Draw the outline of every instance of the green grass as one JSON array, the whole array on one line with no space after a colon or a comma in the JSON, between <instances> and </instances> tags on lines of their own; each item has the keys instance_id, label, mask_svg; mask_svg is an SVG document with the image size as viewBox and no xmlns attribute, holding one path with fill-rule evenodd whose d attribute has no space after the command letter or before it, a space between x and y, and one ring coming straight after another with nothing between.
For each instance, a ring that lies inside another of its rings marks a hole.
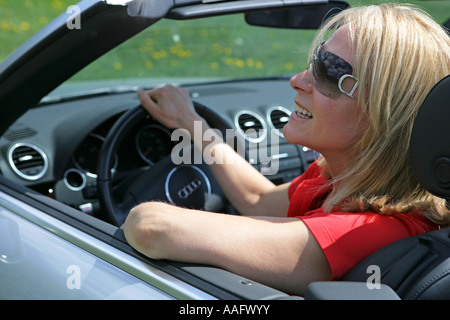
<instances>
[{"instance_id":1,"label":"green grass","mask_svg":"<svg viewBox=\"0 0 450 320\"><path fill-rule=\"evenodd\" d=\"M210 19L206 19L191 21L161 21L148 30L128 41L125 46L119 47L91 66L91 70L96 70L99 77L107 76L113 70L123 75L133 77L181 77L185 76L216 77L235 77L258 76L269 74L292 73L299 66L299 62L305 55L315 31L302 32L301 38L295 30L278 30L246 26L241 15Z\"/></svg>"},{"instance_id":2,"label":"green grass","mask_svg":"<svg viewBox=\"0 0 450 320\"><path fill-rule=\"evenodd\" d=\"M77 3L77 1L59 0L0 0L0 62L8 55L39 30L58 15L66 10L69 5Z\"/></svg>"},{"instance_id":3,"label":"green grass","mask_svg":"<svg viewBox=\"0 0 450 320\"><path fill-rule=\"evenodd\" d=\"M162 20L155 25L95 62L88 68L73 78L74 80L95 79L154 77L248 77L281 74L291 74L306 67L306 56L314 31L284 30L250 27L246 26L242 14L211 19L199 19L191 21L174 21ZM61 0L0 0L0 62L30 37L46 24L77 1ZM427 11L441 24L450 17L450 0L426 1L409 1ZM375 2L368 0L350 0L351 5L365 4Z\"/></svg>"}]
</instances>

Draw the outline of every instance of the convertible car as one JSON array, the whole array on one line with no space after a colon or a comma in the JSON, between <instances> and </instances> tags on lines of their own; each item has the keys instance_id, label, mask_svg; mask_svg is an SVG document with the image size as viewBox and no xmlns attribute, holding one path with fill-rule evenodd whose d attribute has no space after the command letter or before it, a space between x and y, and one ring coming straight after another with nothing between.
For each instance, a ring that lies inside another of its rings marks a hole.
<instances>
[{"instance_id":1,"label":"convertible car","mask_svg":"<svg viewBox=\"0 0 450 320\"><path fill-rule=\"evenodd\" d=\"M152 88L169 83L188 88L198 111L253 165L275 183L284 183L301 174L318 156L314 151L286 143L281 130L290 115L294 92L289 85L290 75L300 68L315 29L330 15L349 6L343 1L311 0L243 0L239 1L171 0L84 0L69 7L4 60L0 66L0 253L0 299L250 299L254 300L351 299L450 299L450 232L445 229L394 243L364 261L340 282L312 283L305 297L295 297L221 269L209 266L152 260L138 253L127 244L120 227L131 207L142 201L156 199L180 205L230 214L239 214L224 196L204 162L176 163L174 153L182 138L152 119L139 104L136 93L137 88ZM450 156L448 148L450 137L446 128L449 118L450 80L447 76L433 89L417 119L411 143L411 160L418 180L441 197L450 197ZM188 146L178 156L196 156Z\"/></svg>"}]
</instances>

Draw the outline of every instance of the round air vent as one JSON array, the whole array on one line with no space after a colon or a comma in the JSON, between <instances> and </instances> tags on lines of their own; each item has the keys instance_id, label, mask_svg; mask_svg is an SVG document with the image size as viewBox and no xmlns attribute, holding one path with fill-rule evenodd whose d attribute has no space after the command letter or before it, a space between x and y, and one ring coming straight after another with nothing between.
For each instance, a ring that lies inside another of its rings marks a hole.
<instances>
[{"instance_id":1,"label":"round air vent","mask_svg":"<svg viewBox=\"0 0 450 320\"><path fill-rule=\"evenodd\" d=\"M275 129L278 134L282 137L284 137L282 131L282 130L285 125L289 120L291 113L291 111L283 107L279 106L272 108L268 110L267 115L267 119L272 129Z\"/></svg>"},{"instance_id":2,"label":"round air vent","mask_svg":"<svg viewBox=\"0 0 450 320\"><path fill-rule=\"evenodd\" d=\"M235 125L239 133L247 140L251 142L255 142L256 143L261 141L265 138L267 134L267 130L266 125L263 118L256 113L248 110L244 110L236 114L235 119Z\"/></svg>"},{"instance_id":3,"label":"round air vent","mask_svg":"<svg viewBox=\"0 0 450 320\"><path fill-rule=\"evenodd\" d=\"M27 180L36 180L42 177L46 172L48 168L48 162L46 154L39 148L33 145L24 143L19 143L12 146L9 151L8 158L10 165L16 174L23 178Z\"/></svg>"}]
</instances>

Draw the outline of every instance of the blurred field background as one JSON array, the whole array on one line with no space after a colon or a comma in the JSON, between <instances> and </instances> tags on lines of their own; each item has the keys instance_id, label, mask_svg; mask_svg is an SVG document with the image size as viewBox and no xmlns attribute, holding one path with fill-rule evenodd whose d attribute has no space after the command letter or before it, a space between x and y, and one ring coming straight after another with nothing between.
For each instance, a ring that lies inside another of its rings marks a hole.
<instances>
[{"instance_id":1,"label":"blurred field background","mask_svg":"<svg viewBox=\"0 0 450 320\"><path fill-rule=\"evenodd\" d=\"M254 77L281 74L291 74L306 67L306 54L315 31L307 30L284 30L253 27L247 27L241 14L211 19L199 19L191 21L179 21L163 20L109 53L75 76L72 80L126 78L197 77ZM79 1L61 0L0 0L0 62L30 37L54 18ZM450 17L450 0L429 1L425 0L407 1L427 11L441 24ZM368 0L349 0L351 6L375 2Z\"/></svg>"}]
</instances>

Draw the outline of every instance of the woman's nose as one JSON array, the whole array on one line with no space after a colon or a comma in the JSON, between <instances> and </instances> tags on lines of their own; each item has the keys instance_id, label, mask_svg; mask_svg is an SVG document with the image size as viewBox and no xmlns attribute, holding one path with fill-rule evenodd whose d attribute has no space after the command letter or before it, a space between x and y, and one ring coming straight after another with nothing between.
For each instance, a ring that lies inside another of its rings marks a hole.
<instances>
[{"instance_id":1,"label":"woman's nose","mask_svg":"<svg viewBox=\"0 0 450 320\"><path fill-rule=\"evenodd\" d=\"M301 92L311 93L313 88L312 80L310 75L310 71L309 69L304 71L293 76L290 80L290 84L293 89L297 91L303 91Z\"/></svg>"}]
</instances>

